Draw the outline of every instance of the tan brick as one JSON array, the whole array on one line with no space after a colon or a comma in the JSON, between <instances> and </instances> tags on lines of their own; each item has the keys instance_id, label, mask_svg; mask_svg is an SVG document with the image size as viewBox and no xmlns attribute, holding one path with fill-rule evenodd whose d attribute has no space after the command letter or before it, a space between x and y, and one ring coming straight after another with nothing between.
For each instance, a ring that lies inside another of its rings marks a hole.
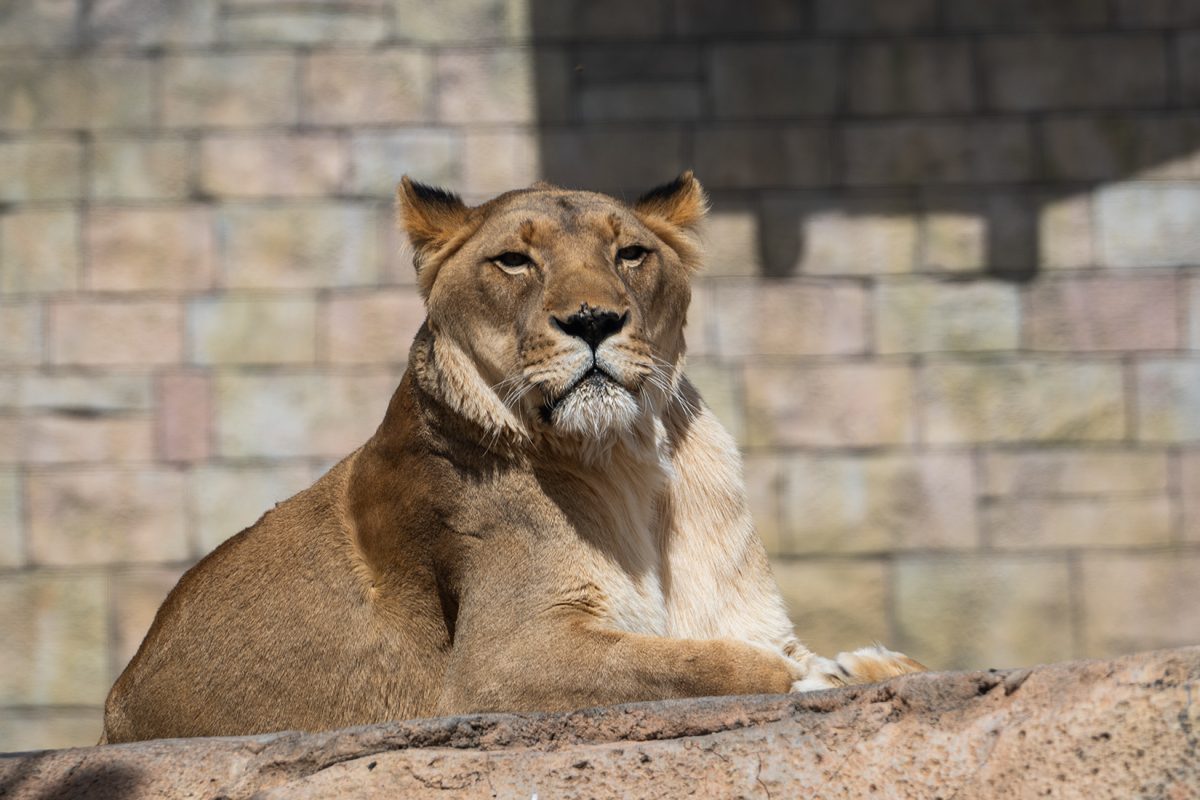
<instances>
[{"instance_id":1,"label":"tan brick","mask_svg":"<svg viewBox=\"0 0 1200 800\"><path fill-rule=\"evenodd\" d=\"M968 455L926 454L918 456L803 456L787 460L782 495L785 552L812 553L884 552L909 548L971 548L977 544L973 475Z\"/></svg>"},{"instance_id":2,"label":"tan brick","mask_svg":"<svg viewBox=\"0 0 1200 800\"><path fill-rule=\"evenodd\" d=\"M431 57L418 50L393 49L366 53L338 52L315 53L307 58L303 67L302 91L305 122L321 124L334 123L344 125L424 122L430 120L434 77Z\"/></svg>"},{"instance_id":3,"label":"tan brick","mask_svg":"<svg viewBox=\"0 0 1200 800\"><path fill-rule=\"evenodd\" d=\"M1190 286L1187 302L1190 307L1187 315L1188 321L1188 326L1186 334L1186 347L1192 350L1200 350L1200 276L1193 276L1189 282Z\"/></svg>"},{"instance_id":4,"label":"tan brick","mask_svg":"<svg viewBox=\"0 0 1200 800\"><path fill-rule=\"evenodd\" d=\"M371 206L323 202L307 205L267 206L234 205L222 207L218 213L226 285L235 288L276 288L283 289L374 284L379 268L379 234L375 210Z\"/></svg>"},{"instance_id":5,"label":"tan brick","mask_svg":"<svg viewBox=\"0 0 1200 800\"><path fill-rule=\"evenodd\" d=\"M1200 640L1200 615L1192 613L1200 604L1200 557L1194 553L1165 552L1138 554L1098 554L1085 557L1082 563L1083 655L1091 657L1107 657L1136 651L1185 646Z\"/></svg>"},{"instance_id":6,"label":"tan brick","mask_svg":"<svg viewBox=\"0 0 1200 800\"><path fill-rule=\"evenodd\" d=\"M715 292L716 308L721 309L716 318L716 341L718 353L723 356L845 354L861 353L866 349L865 292L861 286L849 284L832 284L762 282L734 285L720 285Z\"/></svg>"},{"instance_id":7,"label":"tan brick","mask_svg":"<svg viewBox=\"0 0 1200 800\"><path fill-rule=\"evenodd\" d=\"M441 43L472 43L491 40L519 40L527 38L530 32L530 12L524 0L464 0L452 4L432 5L421 0L398 0L394 3L399 39L406 41Z\"/></svg>"},{"instance_id":8,"label":"tan brick","mask_svg":"<svg viewBox=\"0 0 1200 800\"><path fill-rule=\"evenodd\" d=\"M886 202L873 206L849 204L844 206L820 210L803 216L802 249L799 271L808 274L831 275L862 275L904 273L912 271L917 251L917 226L915 218L905 214L902 206Z\"/></svg>"},{"instance_id":9,"label":"tan brick","mask_svg":"<svg viewBox=\"0 0 1200 800\"><path fill-rule=\"evenodd\" d=\"M89 253L88 281L91 288L116 291L205 289L212 286L215 279L213 222L207 208L171 208L140 209L100 208L89 213L86 224L86 242Z\"/></svg>"},{"instance_id":10,"label":"tan brick","mask_svg":"<svg viewBox=\"0 0 1200 800\"><path fill-rule=\"evenodd\" d=\"M382 245L381 261L377 279L373 282L378 286L389 285L415 286L417 276L413 260L413 250L405 233L400 229L391 206L380 206L377 216L376 226Z\"/></svg>"},{"instance_id":11,"label":"tan brick","mask_svg":"<svg viewBox=\"0 0 1200 800\"><path fill-rule=\"evenodd\" d=\"M0 751L5 753L77 747L89 747L95 745L103 728L103 708L99 705L89 708L68 708L40 707L20 709L6 709L4 715L0 717ZM102 697L91 701L98 704L102 702Z\"/></svg>"},{"instance_id":12,"label":"tan brick","mask_svg":"<svg viewBox=\"0 0 1200 800\"><path fill-rule=\"evenodd\" d=\"M950 113L969 111L973 105L969 46L963 41L906 39L896 42L872 42L854 47L850 52L848 77L850 110L857 114Z\"/></svg>"},{"instance_id":13,"label":"tan brick","mask_svg":"<svg viewBox=\"0 0 1200 800\"><path fill-rule=\"evenodd\" d=\"M1062 660L1072 657L1071 612L1068 567L1064 559L1046 557L988 556L965 555L950 557L901 558L895 565L894 607L898 633L895 646L933 669L970 669L1023 667Z\"/></svg>"},{"instance_id":14,"label":"tan brick","mask_svg":"<svg viewBox=\"0 0 1200 800\"><path fill-rule=\"evenodd\" d=\"M134 471L63 471L30 473L26 479L29 510L29 546L31 559L35 564L64 565L180 561L190 556L186 538L185 481L181 473L158 469L143 469Z\"/></svg>"},{"instance_id":15,"label":"tan brick","mask_svg":"<svg viewBox=\"0 0 1200 800\"><path fill-rule=\"evenodd\" d=\"M768 553L774 555L784 552L780 498L784 479L781 459L768 455L747 454L744 460L743 470L748 504L756 532Z\"/></svg>"},{"instance_id":16,"label":"tan brick","mask_svg":"<svg viewBox=\"0 0 1200 800\"><path fill-rule=\"evenodd\" d=\"M532 57L528 49L504 48L473 49L441 51L436 62L437 93L436 98L438 120L444 123L535 123L538 116L538 88L534 82Z\"/></svg>"},{"instance_id":17,"label":"tan brick","mask_svg":"<svg viewBox=\"0 0 1200 800\"><path fill-rule=\"evenodd\" d=\"M463 187L466 192L483 196L489 196L515 188L527 186L539 178L539 153L538 136L525 129L501 130L468 130L465 135L463 151Z\"/></svg>"},{"instance_id":18,"label":"tan brick","mask_svg":"<svg viewBox=\"0 0 1200 800\"><path fill-rule=\"evenodd\" d=\"M1089 193L1076 196L1053 200L1041 206L1038 221L1038 265L1047 269L1076 269L1094 266L1097 262L1094 242L1092 197Z\"/></svg>"},{"instance_id":19,"label":"tan brick","mask_svg":"<svg viewBox=\"0 0 1200 800\"><path fill-rule=\"evenodd\" d=\"M215 55L186 55L169 57L163 62L161 74L162 90L162 119L165 126L190 128L233 127L294 123L297 119L297 100L295 88L296 60L290 55L273 53L253 54L229 54Z\"/></svg>"},{"instance_id":20,"label":"tan brick","mask_svg":"<svg viewBox=\"0 0 1200 800\"><path fill-rule=\"evenodd\" d=\"M205 138L200 149L200 186L205 193L225 197L300 197L336 194L342 187L348 168L348 158L341 140L337 136L312 134L290 135L246 135L218 135Z\"/></svg>"},{"instance_id":21,"label":"tan brick","mask_svg":"<svg viewBox=\"0 0 1200 800\"><path fill-rule=\"evenodd\" d=\"M697 173L710 189L759 189L765 187L804 187L825 185L830 179L830 135L827 129L816 125L794 126L795 125L762 127L730 126L697 130L695 146L695 162Z\"/></svg>"},{"instance_id":22,"label":"tan brick","mask_svg":"<svg viewBox=\"0 0 1200 800\"><path fill-rule=\"evenodd\" d=\"M460 134L446 129L421 129L417 130L380 133L370 132L353 135L350 145L352 169L349 188L354 194L374 196L393 199L401 176L407 174L424 183L458 189L462 184L462 146ZM515 188L515 184L504 188Z\"/></svg>"},{"instance_id":23,"label":"tan brick","mask_svg":"<svg viewBox=\"0 0 1200 800\"><path fill-rule=\"evenodd\" d=\"M150 46L207 44L213 40L217 23L217 0L192 0L182 3L163 3L158 0L97 0L88 5L83 34L93 43Z\"/></svg>"},{"instance_id":24,"label":"tan brick","mask_svg":"<svg viewBox=\"0 0 1200 800\"><path fill-rule=\"evenodd\" d=\"M1141 362L1137 368L1137 436L1140 441L1158 442L1200 441L1200 414L1196 413L1200 405L1200 360L1156 360Z\"/></svg>"},{"instance_id":25,"label":"tan brick","mask_svg":"<svg viewBox=\"0 0 1200 800\"><path fill-rule=\"evenodd\" d=\"M923 216L921 220L921 250L920 265L926 270L957 273L964 272L976 272L986 267L988 224L984 214L950 210L933 212Z\"/></svg>"},{"instance_id":26,"label":"tan brick","mask_svg":"<svg viewBox=\"0 0 1200 800\"><path fill-rule=\"evenodd\" d=\"M43 0L36 3L14 3L5 5L0 18L0 49L43 48L67 47L75 44L79 13L79 4L74 0ZM0 752L10 752L19 748L0 748Z\"/></svg>"},{"instance_id":27,"label":"tan brick","mask_svg":"<svg viewBox=\"0 0 1200 800\"><path fill-rule=\"evenodd\" d=\"M1120 366L1114 363L997 362L993 363L936 363L926 366L923 379L925 437L932 443L956 443L1002 441L1084 441L1121 439L1125 433L1125 403Z\"/></svg>"},{"instance_id":28,"label":"tan brick","mask_svg":"<svg viewBox=\"0 0 1200 800\"><path fill-rule=\"evenodd\" d=\"M112 680L116 678L133 657L149 629L160 605L182 575L183 570L178 568L156 568L128 572L123 571L111 576L110 592L113 609L112 617L115 622L115 640L109 669Z\"/></svg>"},{"instance_id":29,"label":"tan brick","mask_svg":"<svg viewBox=\"0 0 1200 800\"><path fill-rule=\"evenodd\" d=\"M715 355L715 342L716 311L714 307L715 292L710 281L698 281L693 284L685 327L685 335L688 352L691 356L704 356Z\"/></svg>"},{"instance_id":30,"label":"tan brick","mask_svg":"<svg viewBox=\"0 0 1200 800\"><path fill-rule=\"evenodd\" d=\"M770 365L748 365L745 374L747 413L747 442L752 446L858 446L905 443L913 441L912 375L907 367L875 364L844 364L792 368Z\"/></svg>"},{"instance_id":31,"label":"tan brick","mask_svg":"<svg viewBox=\"0 0 1200 800\"><path fill-rule=\"evenodd\" d=\"M218 454L231 458L307 456L340 458L365 442L376 431L399 378L390 372L377 373L260 375L231 373L219 375L216 382Z\"/></svg>"},{"instance_id":32,"label":"tan brick","mask_svg":"<svg viewBox=\"0 0 1200 800\"><path fill-rule=\"evenodd\" d=\"M1005 549L1020 549L1137 546L1165 545L1171 538L1171 508L1165 495L1153 497L1026 498L995 503L984 508L982 522L988 542L995 547Z\"/></svg>"},{"instance_id":33,"label":"tan brick","mask_svg":"<svg viewBox=\"0 0 1200 800\"><path fill-rule=\"evenodd\" d=\"M0 607L6 610L0 617L0 639L6 643L0 650L0 704L22 706L51 705L100 705L110 685L107 664L106 630L108 607L103 576L88 574L17 573L0 582Z\"/></svg>"},{"instance_id":34,"label":"tan brick","mask_svg":"<svg viewBox=\"0 0 1200 800\"><path fill-rule=\"evenodd\" d=\"M735 367L723 366L715 362L692 360L687 363L686 372L688 378L700 394L704 403L737 441L744 441L745 420L742 405L738 371Z\"/></svg>"},{"instance_id":35,"label":"tan brick","mask_svg":"<svg viewBox=\"0 0 1200 800\"><path fill-rule=\"evenodd\" d=\"M39 415L25 418L23 434L23 460L28 463L43 464L86 462L147 462L153 459L152 426L149 417L104 415L92 417Z\"/></svg>"},{"instance_id":36,"label":"tan brick","mask_svg":"<svg viewBox=\"0 0 1200 800\"><path fill-rule=\"evenodd\" d=\"M15 465L20 463L22 459L22 447L24 439L24 419L19 416L0 415L0 465L5 464Z\"/></svg>"},{"instance_id":37,"label":"tan brick","mask_svg":"<svg viewBox=\"0 0 1200 800\"><path fill-rule=\"evenodd\" d=\"M74 211L55 210L51 211L26 211L0 216L0 292L13 294L60 291L75 289L79 286L80 256L79 217Z\"/></svg>"},{"instance_id":38,"label":"tan brick","mask_svg":"<svg viewBox=\"0 0 1200 800\"><path fill-rule=\"evenodd\" d=\"M772 563L772 570L779 585L797 635L804 644L815 652L829 656L844 650L854 649L872 641L890 639L887 618L887 567L882 561L844 561L830 560L808 561L777 560Z\"/></svg>"},{"instance_id":39,"label":"tan brick","mask_svg":"<svg viewBox=\"0 0 1200 800\"><path fill-rule=\"evenodd\" d=\"M1200 133L1200 120L1190 114L1184 116L1173 114L1149 116L1117 115L1106 114L1102 116L1073 116L1048 119L1043 125L1042 138L1045 143L1047 173L1051 179L1063 181L1113 181L1132 177L1187 180L1200 177L1200 156L1190 152L1192 143Z\"/></svg>"},{"instance_id":40,"label":"tan brick","mask_svg":"<svg viewBox=\"0 0 1200 800\"><path fill-rule=\"evenodd\" d=\"M116 128L143 127L152 123L151 63L148 59L92 56L85 59L0 59L0 130L14 131L68 129L106 130Z\"/></svg>"},{"instance_id":41,"label":"tan brick","mask_svg":"<svg viewBox=\"0 0 1200 800\"><path fill-rule=\"evenodd\" d=\"M222 16L221 31L223 41L242 43L263 43L273 46L283 43L325 45L335 42L375 43L388 37L387 3L380 0L370 0L366 2L311 4L265 4L243 3L231 8Z\"/></svg>"},{"instance_id":42,"label":"tan brick","mask_svg":"<svg viewBox=\"0 0 1200 800\"><path fill-rule=\"evenodd\" d=\"M999 282L951 283L923 280L880 284L875 295L876 320L875 331L877 351L883 353L1008 350L1015 350L1019 344L1020 300L1016 289L1012 284Z\"/></svg>"},{"instance_id":43,"label":"tan brick","mask_svg":"<svg viewBox=\"0 0 1200 800\"><path fill-rule=\"evenodd\" d=\"M1185 540L1194 541L1200 541L1200 450L1189 450L1182 453L1180 457L1180 484L1182 493L1183 525L1183 536Z\"/></svg>"},{"instance_id":44,"label":"tan brick","mask_svg":"<svg viewBox=\"0 0 1200 800\"><path fill-rule=\"evenodd\" d=\"M102 139L93 143L90 164L90 193L93 198L118 201L139 200L183 199L189 194L190 146L184 139Z\"/></svg>"},{"instance_id":45,"label":"tan brick","mask_svg":"<svg viewBox=\"0 0 1200 800\"><path fill-rule=\"evenodd\" d=\"M1096 198L1099 256L1104 266L1121 267L1168 267L1200 263L1200 185L1180 183L1159 184L1147 183L1114 183L1098 190Z\"/></svg>"},{"instance_id":46,"label":"tan brick","mask_svg":"<svg viewBox=\"0 0 1200 800\"><path fill-rule=\"evenodd\" d=\"M759 223L757 215L749 210L716 210L710 213L704 233L705 247L704 274L718 276L757 276L762 270L759 240Z\"/></svg>"},{"instance_id":47,"label":"tan brick","mask_svg":"<svg viewBox=\"0 0 1200 800\"><path fill-rule=\"evenodd\" d=\"M837 51L831 43L781 43L760 41L752 43L720 44L709 52L709 70L713 112L718 118L783 117L789 118L827 114L835 111L838 95L837 82L829 77L837 74ZM788 75L788 80L779 80L780 75Z\"/></svg>"},{"instance_id":48,"label":"tan brick","mask_svg":"<svg viewBox=\"0 0 1200 800\"><path fill-rule=\"evenodd\" d=\"M1178 319L1179 293L1176 280L1168 275L1163 277L1093 278L1041 281L1030 290L1027 325L1027 344L1031 349L1074 351L1099 350L1148 350L1177 348L1180 343Z\"/></svg>"},{"instance_id":49,"label":"tan brick","mask_svg":"<svg viewBox=\"0 0 1200 800\"><path fill-rule=\"evenodd\" d=\"M246 364L311 363L316 359L316 301L309 296L223 295L194 300L189 307L189 325L190 361L200 364Z\"/></svg>"},{"instance_id":50,"label":"tan brick","mask_svg":"<svg viewBox=\"0 0 1200 800\"><path fill-rule=\"evenodd\" d=\"M42 307L37 303L0 303L0 365L30 365L42 363Z\"/></svg>"},{"instance_id":51,"label":"tan brick","mask_svg":"<svg viewBox=\"0 0 1200 800\"><path fill-rule=\"evenodd\" d=\"M97 300L93 301L66 301L54 304L50 309L50 358L54 364L89 365L137 365L178 363L182 357L181 308L175 303L151 301Z\"/></svg>"},{"instance_id":52,"label":"tan brick","mask_svg":"<svg viewBox=\"0 0 1200 800\"><path fill-rule=\"evenodd\" d=\"M313 484L312 475L307 467L299 465L273 465L269 466L206 466L196 469L191 476L191 512L201 551L207 554L227 539L253 524L278 503Z\"/></svg>"},{"instance_id":53,"label":"tan brick","mask_svg":"<svg viewBox=\"0 0 1200 800\"><path fill-rule=\"evenodd\" d=\"M209 377L201 372L182 372L163 375L158 379L156 387L157 400L155 437L160 458L169 462L187 462L204 460L209 456L212 446L213 389Z\"/></svg>"},{"instance_id":54,"label":"tan brick","mask_svg":"<svg viewBox=\"0 0 1200 800\"><path fill-rule=\"evenodd\" d=\"M0 469L0 567L17 567L24 563L24 551L20 477L15 471Z\"/></svg>"},{"instance_id":55,"label":"tan brick","mask_svg":"<svg viewBox=\"0 0 1200 800\"><path fill-rule=\"evenodd\" d=\"M368 294L345 294L333 296L329 302L325 335L328 346L328 358L335 363L405 363L413 339L425 318L425 308L422 298L415 289L374 290Z\"/></svg>"},{"instance_id":56,"label":"tan brick","mask_svg":"<svg viewBox=\"0 0 1200 800\"><path fill-rule=\"evenodd\" d=\"M29 201L58 200L75 200L83 194L83 148L77 141L46 136L33 140L17 140L0 142L0 202L22 203Z\"/></svg>"},{"instance_id":57,"label":"tan brick","mask_svg":"<svg viewBox=\"0 0 1200 800\"><path fill-rule=\"evenodd\" d=\"M24 409L44 410L85 415L100 413L149 410L152 405L152 394L149 376L142 374L98 374L89 371L40 373L22 375L17 383L17 404Z\"/></svg>"},{"instance_id":58,"label":"tan brick","mask_svg":"<svg viewBox=\"0 0 1200 800\"><path fill-rule=\"evenodd\" d=\"M920 185L972 182L1009 183L1029 180L1033 173L1032 137L1027 126L1020 122L985 122L903 121L850 124L844 127L845 179L850 186Z\"/></svg>"},{"instance_id":59,"label":"tan brick","mask_svg":"<svg viewBox=\"0 0 1200 800\"><path fill-rule=\"evenodd\" d=\"M1167 491L1168 481L1167 459L1164 452L1158 451L1071 449L1067 450L1034 450L1019 452L986 452L983 457L983 493L992 496L1114 495L1133 493L1161 493Z\"/></svg>"}]
</instances>

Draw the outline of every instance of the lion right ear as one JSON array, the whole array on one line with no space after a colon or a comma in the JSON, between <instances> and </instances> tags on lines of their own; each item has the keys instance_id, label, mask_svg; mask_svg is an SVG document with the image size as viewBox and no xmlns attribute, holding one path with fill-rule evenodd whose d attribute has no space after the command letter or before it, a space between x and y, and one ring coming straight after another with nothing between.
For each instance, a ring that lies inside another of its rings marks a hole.
<instances>
[{"instance_id":1,"label":"lion right ear","mask_svg":"<svg viewBox=\"0 0 1200 800\"><path fill-rule=\"evenodd\" d=\"M415 181L404 175L397 190L397 212L399 224L407 235L417 254L418 263L422 258L450 240L466 221L469 209L457 194Z\"/></svg>"}]
</instances>

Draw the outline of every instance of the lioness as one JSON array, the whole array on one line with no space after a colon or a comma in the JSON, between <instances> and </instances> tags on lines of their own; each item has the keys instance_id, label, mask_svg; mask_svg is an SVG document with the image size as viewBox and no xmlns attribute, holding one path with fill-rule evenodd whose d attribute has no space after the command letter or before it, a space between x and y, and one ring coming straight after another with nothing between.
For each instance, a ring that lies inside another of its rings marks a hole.
<instances>
[{"instance_id":1,"label":"lioness","mask_svg":"<svg viewBox=\"0 0 1200 800\"><path fill-rule=\"evenodd\" d=\"M682 374L689 277L701 264L696 232L708 205L698 180L686 173L628 206L611 197L539 184L470 208L454 195L404 178L398 192L399 218L411 242L428 318L413 342L408 368L375 435L311 487L279 505L192 568L168 596L144 641L106 699L104 742L320 728L465 712L555 710L663 698L802 690L873 680L922 668L910 658L876 647L824 660L796 640L747 509L737 447Z\"/></svg>"}]
</instances>

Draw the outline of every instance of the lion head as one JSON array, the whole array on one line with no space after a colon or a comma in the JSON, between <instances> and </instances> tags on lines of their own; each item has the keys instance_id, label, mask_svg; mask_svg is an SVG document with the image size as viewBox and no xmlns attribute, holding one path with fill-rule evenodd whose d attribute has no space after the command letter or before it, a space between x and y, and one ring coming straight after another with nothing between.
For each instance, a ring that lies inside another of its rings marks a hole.
<instances>
[{"instance_id":1,"label":"lion head","mask_svg":"<svg viewBox=\"0 0 1200 800\"><path fill-rule=\"evenodd\" d=\"M414 248L418 280L429 313L423 335L430 350L423 369L433 377L444 400L498 437L602 440L621 435L661 411L677 391L685 349L683 330L690 298L689 278L700 262L695 233L708 205L700 184L690 172L628 204L599 193L566 190L546 184L507 193L472 208L456 195L403 178L398 194L399 219Z\"/></svg>"}]
</instances>

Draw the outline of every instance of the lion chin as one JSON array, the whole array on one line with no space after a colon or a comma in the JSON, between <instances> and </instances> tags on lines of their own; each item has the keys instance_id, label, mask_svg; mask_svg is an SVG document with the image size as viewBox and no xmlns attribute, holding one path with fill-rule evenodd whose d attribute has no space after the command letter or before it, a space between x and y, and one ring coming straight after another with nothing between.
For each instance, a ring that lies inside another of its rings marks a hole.
<instances>
[{"instance_id":1,"label":"lion chin","mask_svg":"<svg viewBox=\"0 0 1200 800\"><path fill-rule=\"evenodd\" d=\"M561 398L547 406L549 422L554 433L589 440L602 440L627 432L633 428L642 411L641 404L635 395L612 379L593 369Z\"/></svg>"}]
</instances>

